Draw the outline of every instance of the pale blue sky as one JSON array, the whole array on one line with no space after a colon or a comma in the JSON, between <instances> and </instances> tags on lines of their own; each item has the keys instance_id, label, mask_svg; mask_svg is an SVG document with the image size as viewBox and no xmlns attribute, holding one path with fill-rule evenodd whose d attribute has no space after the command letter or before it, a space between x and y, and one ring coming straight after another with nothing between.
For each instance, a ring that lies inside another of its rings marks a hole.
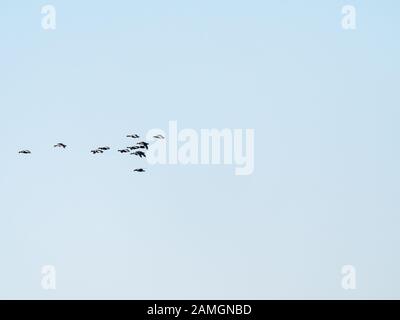
<instances>
[{"instance_id":1,"label":"pale blue sky","mask_svg":"<svg viewBox=\"0 0 400 320\"><path fill-rule=\"evenodd\" d=\"M399 65L400 47L398 39L400 26L398 1L323 1L207 0L97 1L57 0L46 2L39 1L1 0L0 5L0 134L1 138L0 177L0 298L67 298L230 298L247 299L290 298L400 298L399 219ZM167 128L169 120L177 120L180 128L252 128L256 130L256 172L250 177L235 177L231 166L154 166L144 175L131 174L132 169L141 165L140 161L111 152L96 158L87 152L100 145L126 147L124 135L132 132L143 133L152 128ZM358 290L352 292L344 291L340 285L340 269L346 263L356 266ZM40 9L43 4L54 4L57 10L57 30L50 32L42 31ZM341 30L341 7L346 4L355 4L358 14L357 31ZM45 291L40 287L42 265L54 265L57 270L57 291ZM51 147L56 142L65 142L70 147L64 153ZM35 152L29 157L19 156L17 151L26 147Z\"/></svg>"}]
</instances>

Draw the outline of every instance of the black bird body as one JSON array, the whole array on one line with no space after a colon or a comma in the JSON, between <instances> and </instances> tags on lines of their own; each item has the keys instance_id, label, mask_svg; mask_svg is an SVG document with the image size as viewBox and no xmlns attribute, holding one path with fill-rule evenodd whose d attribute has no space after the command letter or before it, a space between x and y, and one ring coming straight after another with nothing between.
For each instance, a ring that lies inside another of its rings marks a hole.
<instances>
[{"instance_id":1,"label":"black bird body","mask_svg":"<svg viewBox=\"0 0 400 320\"><path fill-rule=\"evenodd\" d=\"M123 150L118 150L118 152L123 153L128 153L131 151L128 149L121 149Z\"/></svg>"},{"instance_id":2,"label":"black bird body","mask_svg":"<svg viewBox=\"0 0 400 320\"><path fill-rule=\"evenodd\" d=\"M110 147L99 147L98 150L105 151L110 150Z\"/></svg>"},{"instance_id":3,"label":"black bird body","mask_svg":"<svg viewBox=\"0 0 400 320\"><path fill-rule=\"evenodd\" d=\"M135 139L140 138L140 136L136 134L132 134L134 135L127 135L128 138L132 138Z\"/></svg>"},{"instance_id":4,"label":"black bird body","mask_svg":"<svg viewBox=\"0 0 400 320\"><path fill-rule=\"evenodd\" d=\"M149 144L150 143L144 142L140 142L136 144L140 146L140 148L146 148L144 149L148 150Z\"/></svg>"},{"instance_id":5,"label":"black bird body","mask_svg":"<svg viewBox=\"0 0 400 320\"><path fill-rule=\"evenodd\" d=\"M138 172L141 173L146 172L146 170L141 168L139 169L135 169L134 172Z\"/></svg>"},{"instance_id":6,"label":"black bird body","mask_svg":"<svg viewBox=\"0 0 400 320\"><path fill-rule=\"evenodd\" d=\"M91 150L92 155L93 154L102 153L105 151L98 149L94 150Z\"/></svg>"},{"instance_id":7,"label":"black bird body","mask_svg":"<svg viewBox=\"0 0 400 320\"><path fill-rule=\"evenodd\" d=\"M162 135L160 134L155 136L152 138L159 139L164 139L166 138Z\"/></svg>"},{"instance_id":8,"label":"black bird body","mask_svg":"<svg viewBox=\"0 0 400 320\"><path fill-rule=\"evenodd\" d=\"M31 154L31 151L27 150L23 150L18 152L20 153L18 154Z\"/></svg>"},{"instance_id":9,"label":"black bird body","mask_svg":"<svg viewBox=\"0 0 400 320\"><path fill-rule=\"evenodd\" d=\"M146 154L145 153L141 151L138 151L130 154L135 155L141 157L139 158L146 157Z\"/></svg>"},{"instance_id":10,"label":"black bird body","mask_svg":"<svg viewBox=\"0 0 400 320\"><path fill-rule=\"evenodd\" d=\"M59 143L53 146L56 148L57 147L65 149L65 148L68 146L62 143Z\"/></svg>"}]
</instances>

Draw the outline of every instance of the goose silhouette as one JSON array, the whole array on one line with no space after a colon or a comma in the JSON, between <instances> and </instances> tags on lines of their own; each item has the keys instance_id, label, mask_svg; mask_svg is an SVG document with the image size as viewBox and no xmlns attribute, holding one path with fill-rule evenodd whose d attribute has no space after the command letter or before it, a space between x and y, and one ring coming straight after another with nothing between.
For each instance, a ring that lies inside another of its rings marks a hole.
<instances>
[{"instance_id":1,"label":"goose silhouette","mask_svg":"<svg viewBox=\"0 0 400 320\"><path fill-rule=\"evenodd\" d=\"M58 147L59 148L63 148L64 149L68 146L62 143L59 143L53 146L56 148Z\"/></svg>"},{"instance_id":2,"label":"goose silhouette","mask_svg":"<svg viewBox=\"0 0 400 320\"><path fill-rule=\"evenodd\" d=\"M136 151L138 152L131 153L131 155L135 155L141 157L139 158L145 157L146 159L146 154L145 153L141 151Z\"/></svg>"},{"instance_id":3,"label":"goose silhouette","mask_svg":"<svg viewBox=\"0 0 400 320\"><path fill-rule=\"evenodd\" d=\"M146 148L144 149L148 150L149 144L150 143L144 142L140 142L136 144L140 146L140 148Z\"/></svg>"}]
</instances>

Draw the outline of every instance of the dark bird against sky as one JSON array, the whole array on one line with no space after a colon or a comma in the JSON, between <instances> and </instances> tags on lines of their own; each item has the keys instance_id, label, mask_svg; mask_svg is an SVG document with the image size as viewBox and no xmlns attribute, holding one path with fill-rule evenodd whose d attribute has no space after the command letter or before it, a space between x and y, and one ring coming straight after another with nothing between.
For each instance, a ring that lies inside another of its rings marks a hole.
<instances>
[{"instance_id":1,"label":"dark bird against sky","mask_svg":"<svg viewBox=\"0 0 400 320\"><path fill-rule=\"evenodd\" d=\"M144 142L143 141L136 144L148 150L149 144L150 143Z\"/></svg>"},{"instance_id":2,"label":"dark bird against sky","mask_svg":"<svg viewBox=\"0 0 400 320\"><path fill-rule=\"evenodd\" d=\"M141 151L138 151L130 154L135 155L141 157L139 158L145 157L146 159L146 154L145 153Z\"/></svg>"}]
</instances>

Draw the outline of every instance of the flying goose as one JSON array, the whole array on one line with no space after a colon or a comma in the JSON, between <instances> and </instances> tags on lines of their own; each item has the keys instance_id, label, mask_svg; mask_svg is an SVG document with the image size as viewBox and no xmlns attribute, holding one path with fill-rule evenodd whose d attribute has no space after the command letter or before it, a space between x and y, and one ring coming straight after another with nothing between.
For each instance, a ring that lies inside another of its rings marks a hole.
<instances>
[{"instance_id":1,"label":"flying goose","mask_svg":"<svg viewBox=\"0 0 400 320\"><path fill-rule=\"evenodd\" d=\"M102 153L105 151L98 149L94 150L91 150L92 155L93 154Z\"/></svg>"},{"instance_id":2,"label":"flying goose","mask_svg":"<svg viewBox=\"0 0 400 320\"><path fill-rule=\"evenodd\" d=\"M142 147L139 148L146 148L144 149L148 150L149 144L150 143L144 142L140 142L136 144Z\"/></svg>"},{"instance_id":3,"label":"flying goose","mask_svg":"<svg viewBox=\"0 0 400 320\"><path fill-rule=\"evenodd\" d=\"M59 143L53 146L56 148L57 147L65 149L65 148L68 146L62 143Z\"/></svg>"},{"instance_id":4,"label":"flying goose","mask_svg":"<svg viewBox=\"0 0 400 320\"><path fill-rule=\"evenodd\" d=\"M136 151L138 152L131 153L131 155L135 155L141 157L139 158L145 157L146 159L146 154L145 153L141 151Z\"/></svg>"}]
</instances>

